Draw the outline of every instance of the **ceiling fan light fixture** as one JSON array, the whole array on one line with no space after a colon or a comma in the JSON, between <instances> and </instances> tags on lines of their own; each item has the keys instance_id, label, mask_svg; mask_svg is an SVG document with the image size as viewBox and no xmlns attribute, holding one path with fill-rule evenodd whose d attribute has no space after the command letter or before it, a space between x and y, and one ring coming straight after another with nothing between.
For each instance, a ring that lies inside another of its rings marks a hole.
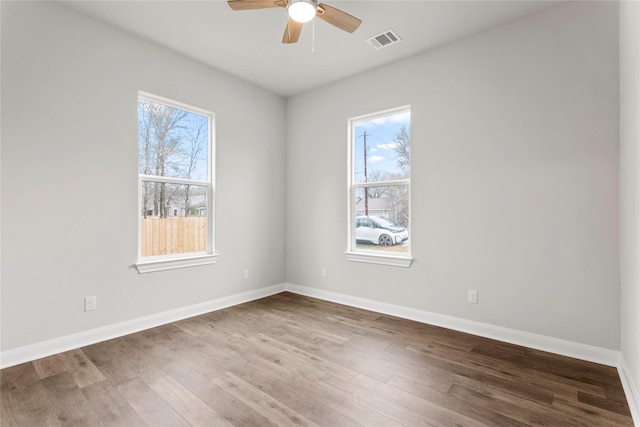
<instances>
[{"instance_id":1,"label":"ceiling fan light fixture","mask_svg":"<svg viewBox=\"0 0 640 427\"><path fill-rule=\"evenodd\" d=\"M297 22L301 23L305 23L311 21L316 14L317 8L317 2L314 0L289 0L288 9L288 13L290 18Z\"/></svg>"}]
</instances>

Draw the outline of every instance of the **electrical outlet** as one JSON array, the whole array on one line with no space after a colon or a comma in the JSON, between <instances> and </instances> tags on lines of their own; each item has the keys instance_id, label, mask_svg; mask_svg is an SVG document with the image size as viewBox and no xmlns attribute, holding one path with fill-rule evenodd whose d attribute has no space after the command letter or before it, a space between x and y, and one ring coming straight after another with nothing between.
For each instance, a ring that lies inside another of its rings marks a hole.
<instances>
[{"instance_id":1,"label":"electrical outlet","mask_svg":"<svg viewBox=\"0 0 640 427\"><path fill-rule=\"evenodd\" d=\"M243 273L243 277L244 279L248 279L249 277L249 269L244 269Z\"/></svg>"},{"instance_id":2,"label":"electrical outlet","mask_svg":"<svg viewBox=\"0 0 640 427\"><path fill-rule=\"evenodd\" d=\"M322 278L327 278L327 268L325 267L324 266L321 270L321 274Z\"/></svg>"},{"instance_id":3,"label":"electrical outlet","mask_svg":"<svg viewBox=\"0 0 640 427\"><path fill-rule=\"evenodd\" d=\"M467 301L470 303L477 304L478 302L478 291L476 290L468 290L468 294Z\"/></svg>"},{"instance_id":4,"label":"electrical outlet","mask_svg":"<svg viewBox=\"0 0 640 427\"><path fill-rule=\"evenodd\" d=\"M84 300L84 311L86 312L96 310L97 306L97 298L96 296L92 296L90 297L86 297Z\"/></svg>"}]
</instances>

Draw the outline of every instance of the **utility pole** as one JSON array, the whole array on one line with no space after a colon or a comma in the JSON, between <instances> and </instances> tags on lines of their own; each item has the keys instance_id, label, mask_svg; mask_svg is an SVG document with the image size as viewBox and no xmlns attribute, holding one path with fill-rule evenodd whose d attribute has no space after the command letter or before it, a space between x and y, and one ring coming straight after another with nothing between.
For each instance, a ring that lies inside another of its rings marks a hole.
<instances>
[{"instance_id":1,"label":"utility pole","mask_svg":"<svg viewBox=\"0 0 640 427\"><path fill-rule=\"evenodd\" d=\"M364 134L364 182L366 183L368 182L367 177L367 133L365 129ZM369 217L368 204L368 188L364 186L365 194L365 216Z\"/></svg>"}]
</instances>

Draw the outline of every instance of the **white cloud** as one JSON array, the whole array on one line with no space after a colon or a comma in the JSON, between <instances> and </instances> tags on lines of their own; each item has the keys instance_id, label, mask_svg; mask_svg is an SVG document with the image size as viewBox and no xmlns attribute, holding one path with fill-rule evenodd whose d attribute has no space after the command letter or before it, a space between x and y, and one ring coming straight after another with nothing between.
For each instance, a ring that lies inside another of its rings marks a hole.
<instances>
[{"instance_id":1,"label":"white cloud","mask_svg":"<svg viewBox=\"0 0 640 427\"><path fill-rule=\"evenodd\" d=\"M369 163L375 163L380 162L385 160L385 158L381 156L372 156L368 159Z\"/></svg>"},{"instance_id":2,"label":"white cloud","mask_svg":"<svg viewBox=\"0 0 640 427\"><path fill-rule=\"evenodd\" d=\"M410 119L410 112L406 112L404 113L387 116L382 117L368 121L368 123L375 125L381 125L395 123L409 123Z\"/></svg>"},{"instance_id":3,"label":"white cloud","mask_svg":"<svg viewBox=\"0 0 640 427\"><path fill-rule=\"evenodd\" d=\"M386 144L378 144L377 147L383 149L388 150L392 150L396 148L398 144L394 143L388 143Z\"/></svg>"},{"instance_id":4,"label":"white cloud","mask_svg":"<svg viewBox=\"0 0 640 427\"><path fill-rule=\"evenodd\" d=\"M358 126L363 127L369 129L374 128L377 126L390 124L397 123L401 123L406 124L410 123L410 112L407 112L388 116L384 116L376 119L368 120L365 122L359 123Z\"/></svg>"}]
</instances>

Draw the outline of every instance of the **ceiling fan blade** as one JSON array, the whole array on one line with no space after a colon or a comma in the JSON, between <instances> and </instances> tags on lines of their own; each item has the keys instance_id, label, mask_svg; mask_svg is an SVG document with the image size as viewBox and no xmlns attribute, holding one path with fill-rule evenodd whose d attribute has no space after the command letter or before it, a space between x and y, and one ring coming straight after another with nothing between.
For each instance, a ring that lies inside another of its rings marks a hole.
<instances>
[{"instance_id":1,"label":"ceiling fan blade","mask_svg":"<svg viewBox=\"0 0 640 427\"><path fill-rule=\"evenodd\" d=\"M362 21L345 12L322 3L319 4L316 16L324 21L352 34L360 25Z\"/></svg>"},{"instance_id":2,"label":"ceiling fan blade","mask_svg":"<svg viewBox=\"0 0 640 427\"><path fill-rule=\"evenodd\" d=\"M286 7L286 1L270 0L229 0L228 5L234 10L245 10L260 9L278 7Z\"/></svg>"},{"instance_id":3,"label":"ceiling fan blade","mask_svg":"<svg viewBox=\"0 0 640 427\"><path fill-rule=\"evenodd\" d=\"M303 24L293 20L293 19L289 18L285 31L283 36L282 43L287 44L292 43L296 43L300 36Z\"/></svg>"}]
</instances>

